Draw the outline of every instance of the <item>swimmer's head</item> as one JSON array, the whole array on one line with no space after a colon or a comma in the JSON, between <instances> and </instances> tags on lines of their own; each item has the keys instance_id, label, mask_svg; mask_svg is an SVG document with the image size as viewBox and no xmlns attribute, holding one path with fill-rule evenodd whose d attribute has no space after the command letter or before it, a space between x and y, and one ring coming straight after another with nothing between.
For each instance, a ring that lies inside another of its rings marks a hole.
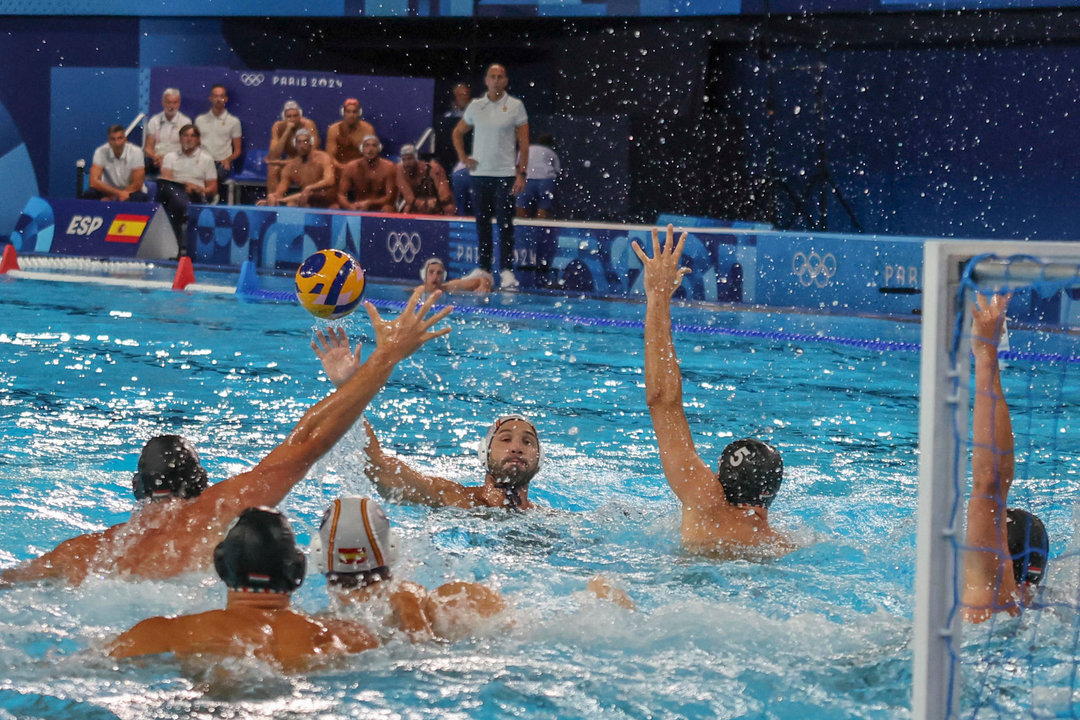
<instances>
[{"instance_id":1,"label":"swimmer's head","mask_svg":"<svg viewBox=\"0 0 1080 720\"><path fill-rule=\"evenodd\" d=\"M289 100L284 103L281 115L281 119L287 121L298 122L303 116L303 110L295 100Z\"/></svg>"},{"instance_id":2,"label":"swimmer's head","mask_svg":"<svg viewBox=\"0 0 1080 720\"><path fill-rule=\"evenodd\" d=\"M445 280L446 276L446 269L442 260L437 257L431 257L425 262L420 271L420 278L427 286L430 280L430 285L437 286ZM429 270L431 276L429 279Z\"/></svg>"},{"instance_id":3,"label":"swimmer's head","mask_svg":"<svg viewBox=\"0 0 1080 720\"><path fill-rule=\"evenodd\" d=\"M350 124L354 124L359 120L362 115L362 108L358 99L354 98L347 98L343 103L341 109L341 116Z\"/></svg>"},{"instance_id":4,"label":"swimmer's head","mask_svg":"<svg viewBox=\"0 0 1080 720\"><path fill-rule=\"evenodd\" d=\"M768 508L772 502L782 483L783 471L783 463L780 454L773 446L758 440L748 438L732 442L724 449L719 465L718 479L724 490L728 503L737 506L742 505Z\"/></svg>"},{"instance_id":5,"label":"swimmer's head","mask_svg":"<svg viewBox=\"0 0 1080 720\"><path fill-rule=\"evenodd\" d=\"M318 533L313 536L310 546L312 557L319 572L326 576L328 584L345 588L367 585L390 577L390 569L397 557L397 541L386 514L374 500L356 495L335 499L323 514Z\"/></svg>"},{"instance_id":6,"label":"swimmer's head","mask_svg":"<svg viewBox=\"0 0 1080 720\"><path fill-rule=\"evenodd\" d=\"M176 435L163 435L152 438L145 444L138 461L137 470L132 479L132 486L136 499L165 500L175 498L185 499L197 497L208 485L207 473L200 463L198 454L186 438Z\"/></svg>"},{"instance_id":7,"label":"swimmer's head","mask_svg":"<svg viewBox=\"0 0 1080 720\"><path fill-rule=\"evenodd\" d=\"M532 421L521 415L513 414L499 417L489 428L479 447L479 457L485 472L493 477L496 485L512 489L518 489L527 486L538 471L543 460L543 455L536 428Z\"/></svg>"},{"instance_id":8,"label":"swimmer's head","mask_svg":"<svg viewBox=\"0 0 1080 720\"><path fill-rule=\"evenodd\" d=\"M382 151L382 145L378 138L374 135L367 135L362 140L360 144L360 149L363 156L369 160L374 160Z\"/></svg>"},{"instance_id":9,"label":"swimmer's head","mask_svg":"<svg viewBox=\"0 0 1080 720\"><path fill-rule=\"evenodd\" d=\"M1049 543L1044 524L1037 516L1021 509L1011 508L1007 510L1007 540L1009 552L1013 559L1013 572L1018 586L1026 583L1037 584L1043 579L1049 551Z\"/></svg>"},{"instance_id":10,"label":"swimmer's head","mask_svg":"<svg viewBox=\"0 0 1080 720\"><path fill-rule=\"evenodd\" d=\"M253 507L245 510L234 520L222 542L214 550L214 566L217 573L231 591L291 593L302 584L306 566L306 557L296 546L295 534L285 516L277 510L265 507Z\"/></svg>"}]
</instances>

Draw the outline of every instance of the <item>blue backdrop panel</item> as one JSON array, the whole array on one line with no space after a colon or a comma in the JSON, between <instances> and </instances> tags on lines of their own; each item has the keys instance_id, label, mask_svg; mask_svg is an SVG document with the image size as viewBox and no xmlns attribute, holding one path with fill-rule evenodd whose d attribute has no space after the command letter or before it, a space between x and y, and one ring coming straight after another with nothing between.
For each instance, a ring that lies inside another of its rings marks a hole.
<instances>
[{"instance_id":1,"label":"blue backdrop panel","mask_svg":"<svg viewBox=\"0 0 1080 720\"><path fill-rule=\"evenodd\" d=\"M51 70L50 150L49 193L50 197L73 197L75 186L75 161L80 158L86 159L88 173L94 149L107 141L107 128L113 124L128 125L139 112L138 83L138 71L133 68L89 68L56 67ZM141 134L133 134L133 138L141 144Z\"/></svg>"},{"instance_id":2,"label":"blue backdrop panel","mask_svg":"<svg viewBox=\"0 0 1080 720\"><path fill-rule=\"evenodd\" d=\"M431 257L445 258L448 250L449 226L448 222L383 216L365 216L363 220L362 246L360 256L365 271L373 276L420 280L419 272L424 262Z\"/></svg>"},{"instance_id":3,"label":"blue backdrop panel","mask_svg":"<svg viewBox=\"0 0 1080 720\"><path fill-rule=\"evenodd\" d=\"M240 67L245 66L223 35L221 18L140 18L139 66L149 71L152 67L194 65L210 65ZM151 98L150 113L160 112L160 95ZM185 113L190 115L189 109L202 106L204 97L195 98L197 104L181 106Z\"/></svg>"},{"instance_id":4,"label":"blue backdrop panel","mask_svg":"<svg viewBox=\"0 0 1080 720\"><path fill-rule=\"evenodd\" d=\"M388 154L395 152L399 145L418 140L431 123L433 102L434 79L346 75L332 73L283 70L271 71L234 70L222 67L156 67L151 70L150 98L152 105L166 87L177 87L184 98L183 110L192 118L208 110L209 88L215 84L225 84L229 95L228 110L242 121L245 149L269 147L271 125L280 118L283 104L290 99L300 104L305 115L315 121L324 141L327 126L340 120L340 108L344 98L357 97L363 108L363 117L374 126Z\"/></svg>"},{"instance_id":5,"label":"blue backdrop panel","mask_svg":"<svg viewBox=\"0 0 1080 720\"><path fill-rule=\"evenodd\" d=\"M0 14L25 15L85 15L89 13L96 15L159 16L243 16L267 17L272 16L341 16L344 11L344 0L305 0L303 4L288 0L261 0L257 2L223 2L219 0L186 0L182 3L165 0L98 0L91 6L80 0L0 0Z\"/></svg>"},{"instance_id":6,"label":"blue backdrop panel","mask_svg":"<svg viewBox=\"0 0 1080 720\"><path fill-rule=\"evenodd\" d=\"M27 203L10 238L17 251L94 257L125 258L137 258L140 245L160 207L157 203L108 202L55 198L32 197Z\"/></svg>"},{"instance_id":7,"label":"blue backdrop panel","mask_svg":"<svg viewBox=\"0 0 1080 720\"><path fill-rule=\"evenodd\" d=\"M818 309L826 311L856 311L910 314L921 306L921 298L912 292L920 288L922 253L922 240L869 238L854 243L851 236L829 235L763 234L758 238L756 302L767 305Z\"/></svg>"}]
</instances>

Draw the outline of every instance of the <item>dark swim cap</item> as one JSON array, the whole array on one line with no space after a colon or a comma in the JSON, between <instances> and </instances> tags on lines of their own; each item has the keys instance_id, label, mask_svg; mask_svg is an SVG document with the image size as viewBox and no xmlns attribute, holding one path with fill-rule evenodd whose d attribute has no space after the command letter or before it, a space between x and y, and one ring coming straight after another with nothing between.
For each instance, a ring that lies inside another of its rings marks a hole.
<instances>
[{"instance_id":1,"label":"dark swim cap","mask_svg":"<svg viewBox=\"0 0 1080 720\"><path fill-rule=\"evenodd\" d=\"M1035 584L1039 583L1043 576L1048 557L1049 543L1044 524L1037 516L1021 509L1009 508L1007 512L1007 541L1009 552L1013 559L1013 573L1018 584L1028 583Z\"/></svg>"},{"instance_id":2,"label":"dark swim cap","mask_svg":"<svg viewBox=\"0 0 1080 720\"><path fill-rule=\"evenodd\" d=\"M224 539L214 550L214 569L231 591L291 593L302 584L306 567L306 557L297 547L293 530L283 514L273 509L264 507L254 507L244 510L232 524Z\"/></svg>"},{"instance_id":3,"label":"dark swim cap","mask_svg":"<svg viewBox=\"0 0 1080 720\"><path fill-rule=\"evenodd\" d=\"M208 485L207 473L200 463L198 454L188 440L179 435L163 435L152 438L145 445L138 460L137 471L131 480L136 499L162 500L175 497L185 499L197 497Z\"/></svg>"},{"instance_id":4,"label":"dark swim cap","mask_svg":"<svg viewBox=\"0 0 1080 720\"><path fill-rule=\"evenodd\" d=\"M783 474L783 465L780 453L772 446L756 439L743 439L731 443L724 449L719 465L718 479L724 490L727 501L732 505L747 505L768 508L780 488Z\"/></svg>"}]
</instances>

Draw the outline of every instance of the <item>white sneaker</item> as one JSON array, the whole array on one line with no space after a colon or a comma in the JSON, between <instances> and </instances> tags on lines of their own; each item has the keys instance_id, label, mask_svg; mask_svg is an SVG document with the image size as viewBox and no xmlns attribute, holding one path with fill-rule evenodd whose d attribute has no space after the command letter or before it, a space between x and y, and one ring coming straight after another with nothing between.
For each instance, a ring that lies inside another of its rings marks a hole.
<instances>
[{"instance_id":1,"label":"white sneaker","mask_svg":"<svg viewBox=\"0 0 1080 720\"><path fill-rule=\"evenodd\" d=\"M503 269L500 273L500 289L509 291L512 290L517 290L519 287L519 283L511 269Z\"/></svg>"}]
</instances>

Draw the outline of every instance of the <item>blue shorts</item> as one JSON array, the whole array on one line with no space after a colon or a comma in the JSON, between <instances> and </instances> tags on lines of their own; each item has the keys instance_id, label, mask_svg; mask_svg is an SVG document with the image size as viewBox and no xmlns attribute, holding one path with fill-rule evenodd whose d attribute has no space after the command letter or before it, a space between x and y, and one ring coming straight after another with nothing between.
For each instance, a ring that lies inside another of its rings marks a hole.
<instances>
[{"instance_id":1,"label":"blue shorts","mask_svg":"<svg viewBox=\"0 0 1080 720\"><path fill-rule=\"evenodd\" d=\"M527 208L534 201L538 210L552 210L554 202L554 193L555 179L532 179L527 180L524 191L516 197L516 208Z\"/></svg>"}]
</instances>

